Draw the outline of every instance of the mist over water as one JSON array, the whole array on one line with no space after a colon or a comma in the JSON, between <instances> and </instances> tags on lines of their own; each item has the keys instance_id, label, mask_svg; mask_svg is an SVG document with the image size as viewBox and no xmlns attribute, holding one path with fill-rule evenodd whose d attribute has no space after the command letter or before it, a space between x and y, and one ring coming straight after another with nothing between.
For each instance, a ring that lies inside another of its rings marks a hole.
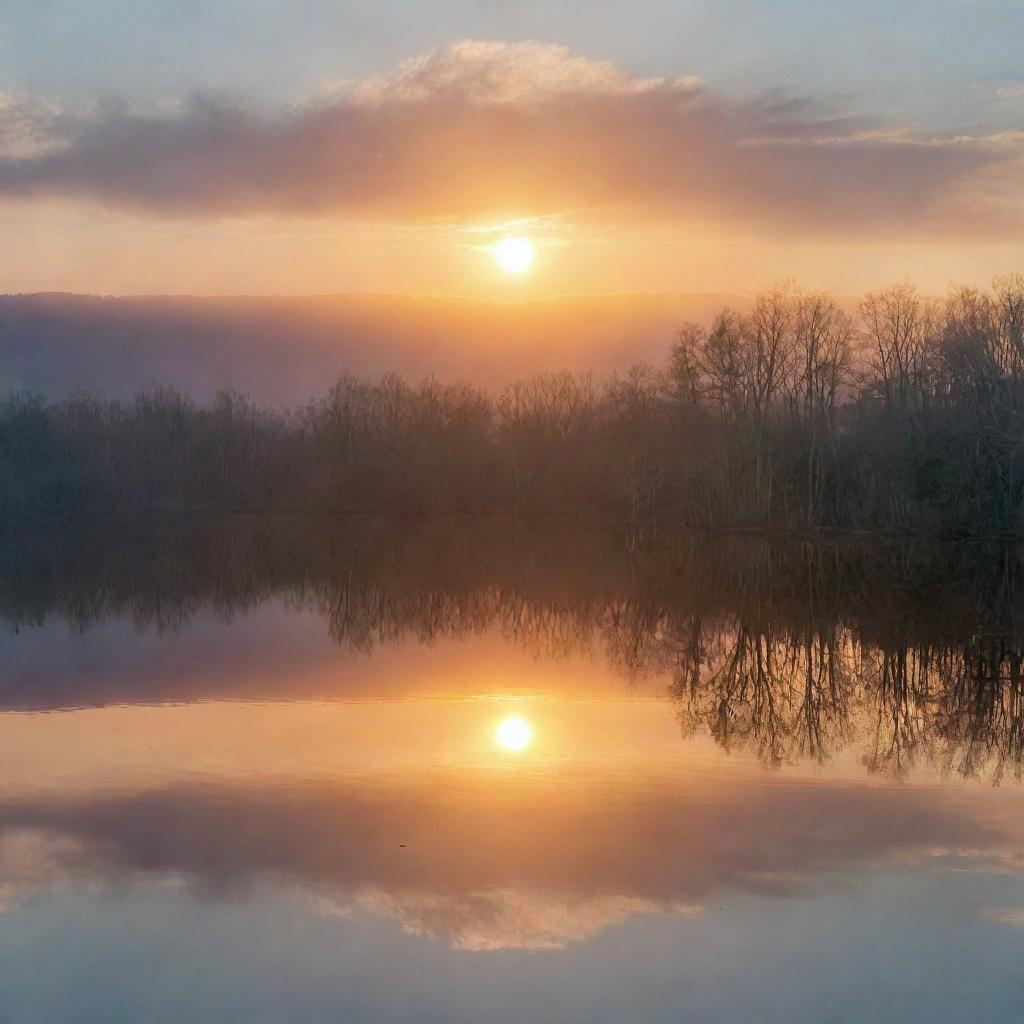
<instances>
[{"instance_id":1,"label":"mist over water","mask_svg":"<svg viewBox=\"0 0 1024 1024\"><path fill-rule=\"evenodd\" d=\"M199 400L208 400L220 389L246 392L259 402L279 407L302 404L321 397L326 383L354 370L370 377L397 370L415 381L431 375L496 388L519 376L554 370L598 371L624 370L638 360L660 361L681 320L709 321L724 302L743 305L744 300L724 295L594 295L502 302L453 297L397 295L250 296L195 297L183 296L108 297L64 294L0 295L0 389L26 390L55 398L79 391L125 399L156 383L186 391Z\"/></svg>"}]
</instances>

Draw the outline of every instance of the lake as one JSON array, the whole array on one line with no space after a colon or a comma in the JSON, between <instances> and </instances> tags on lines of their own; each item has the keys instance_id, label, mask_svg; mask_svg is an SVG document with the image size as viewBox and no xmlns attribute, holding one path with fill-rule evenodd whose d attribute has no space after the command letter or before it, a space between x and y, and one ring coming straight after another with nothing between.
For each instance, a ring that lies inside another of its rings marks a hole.
<instances>
[{"instance_id":1,"label":"lake","mask_svg":"<svg viewBox=\"0 0 1024 1024\"><path fill-rule=\"evenodd\" d=\"M618 530L574 520L255 516L151 517L27 530L0 541L0 1021L31 1022L544 1022L1018 1021L1024 1017L1024 678L1024 551L1010 546L843 539L825 541Z\"/></svg>"}]
</instances>

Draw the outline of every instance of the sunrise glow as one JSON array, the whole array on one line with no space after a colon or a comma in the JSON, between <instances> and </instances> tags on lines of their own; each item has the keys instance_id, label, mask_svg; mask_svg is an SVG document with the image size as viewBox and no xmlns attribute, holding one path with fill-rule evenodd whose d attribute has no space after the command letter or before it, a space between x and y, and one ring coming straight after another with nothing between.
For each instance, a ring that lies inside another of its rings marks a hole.
<instances>
[{"instance_id":1,"label":"sunrise glow","mask_svg":"<svg viewBox=\"0 0 1024 1024\"><path fill-rule=\"evenodd\" d=\"M534 247L527 238L509 236L496 243L494 247L495 257L500 267L508 273L519 274L526 272L533 264L535 256Z\"/></svg>"}]
</instances>

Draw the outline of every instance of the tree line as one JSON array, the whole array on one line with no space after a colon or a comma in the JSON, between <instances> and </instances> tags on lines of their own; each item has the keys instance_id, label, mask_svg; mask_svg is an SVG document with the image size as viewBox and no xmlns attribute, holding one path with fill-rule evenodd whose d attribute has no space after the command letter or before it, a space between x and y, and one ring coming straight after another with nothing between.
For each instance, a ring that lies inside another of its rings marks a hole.
<instances>
[{"instance_id":1,"label":"tree line","mask_svg":"<svg viewBox=\"0 0 1024 1024\"><path fill-rule=\"evenodd\" d=\"M260 407L245 395L224 391L204 405L177 391L156 387L126 403L81 393L57 402L18 392L0 404L0 505L7 520L54 511L123 508L495 513L592 513L622 521L718 526L934 531L955 534L1011 534L1024 529L1024 275L998 278L990 289L955 288L942 300L929 299L907 284L868 294L852 310L827 295L784 286L758 296L747 312L725 309L708 326L682 325L662 367L641 365L602 380L564 371L514 382L496 394L465 384L430 379L412 385L393 373L373 382L345 376L318 402L287 410Z\"/></svg>"}]
</instances>

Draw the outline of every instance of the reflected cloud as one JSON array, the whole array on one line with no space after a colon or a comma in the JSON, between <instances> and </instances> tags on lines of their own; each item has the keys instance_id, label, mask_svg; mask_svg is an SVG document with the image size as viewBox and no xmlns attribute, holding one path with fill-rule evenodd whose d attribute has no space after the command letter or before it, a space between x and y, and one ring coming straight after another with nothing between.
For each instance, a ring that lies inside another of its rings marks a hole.
<instances>
[{"instance_id":1,"label":"reflected cloud","mask_svg":"<svg viewBox=\"0 0 1024 1024\"><path fill-rule=\"evenodd\" d=\"M1024 838L999 807L999 794L952 796L949 791L926 788L870 789L844 784L775 784L757 779L722 781L699 776L654 786L643 780L524 779L517 774L497 782L454 775L419 784L410 780L342 785L182 786L112 797L7 801L0 808L0 867L7 900L74 878L77 884L185 884L200 899L228 899L269 881L309 887L320 913L344 918L367 916L396 922L404 932L461 949L555 949L587 939L634 916L691 915L732 891L783 899L799 897L838 880L855 885L864 872L911 863L935 870L956 870L971 862L1003 858Z\"/></svg>"},{"instance_id":2,"label":"reflected cloud","mask_svg":"<svg viewBox=\"0 0 1024 1024\"><path fill-rule=\"evenodd\" d=\"M1016 928L1024 928L1024 908L983 908L979 913L982 918L990 922Z\"/></svg>"},{"instance_id":3,"label":"reflected cloud","mask_svg":"<svg viewBox=\"0 0 1024 1024\"><path fill-rule=\"evenodd\" d=\"M88 886L96 883L98 862L94 850L74 836L45 829L25 828L11 828L0 831L0 913L8 913L24 900L37 893L50 892L74 882Z\"/></svg>"},{"instance_id":4,"label":"reflected cloud","mask_svg":"<svg viewBox=\"0 0 1024 1024\"><path fill-rule=\"evenodd\" d=\"M396 893L370 887L344 902L325 898L318 902L318 911L324 915L352 919L361 914L398 923L405 935L442 941L453 949L476 952L507 949L556 950L590 939L607 928L637 916L695 916L702 908L682 903L664 903L625 896L572 898L561 894L533 893L521 890L495 890L461 894L440 894L428 892Z\"/></svg>"}]
</instances>

